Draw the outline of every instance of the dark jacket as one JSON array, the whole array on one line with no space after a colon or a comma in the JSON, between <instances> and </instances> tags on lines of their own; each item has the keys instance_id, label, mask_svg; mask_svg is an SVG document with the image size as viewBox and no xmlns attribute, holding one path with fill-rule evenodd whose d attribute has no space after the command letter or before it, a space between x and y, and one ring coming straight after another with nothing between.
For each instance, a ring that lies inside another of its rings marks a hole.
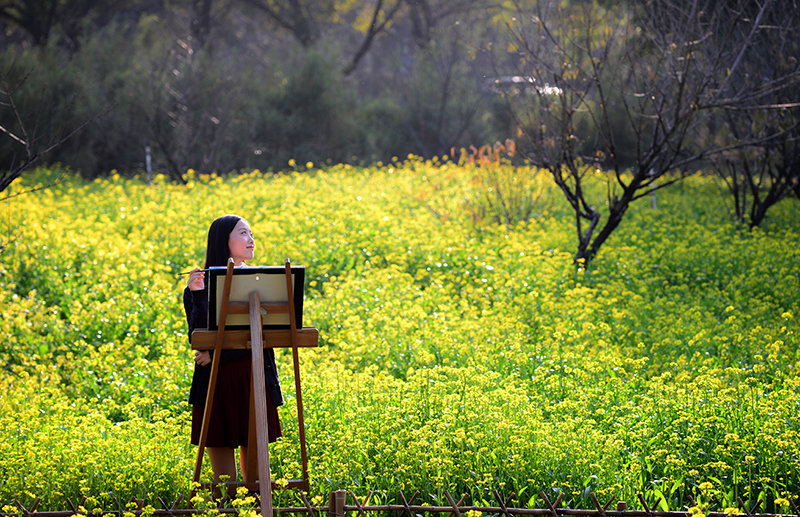
<instances>
[{"instance_id":1,"label":"dark jacket","mask_svg":"<svg viewBox=\"0 0 800 517\"><path fill-rule=\"evenodd\" d=\"M189 339L191 343L191 335L194 330L208 327L208 288L194 292L187 287L184 291L183 298L189 333ZM273 348L266 348L264 352L264 363L266 390L274 406L279 406L284 403ZM189 403L204 406L209 384L211 369L211 363L205 366L195 365L189 397ZM232 360L251 356L251 350L222 350L220 362L227 362ZM213 349L210 353L213 359Z\"/></svg>"}]
</instances>

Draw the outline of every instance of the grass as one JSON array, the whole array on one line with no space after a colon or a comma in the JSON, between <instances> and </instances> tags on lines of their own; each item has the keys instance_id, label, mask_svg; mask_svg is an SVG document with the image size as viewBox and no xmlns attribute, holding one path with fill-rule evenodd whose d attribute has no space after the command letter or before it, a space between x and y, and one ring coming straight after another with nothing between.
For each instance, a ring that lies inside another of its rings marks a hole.
<instances>
[{"instance_id":1,"label":"grass","mask_svg":"<svg viewBox=\"0 0 800 517\"><path fill-rule=\"evenodd\" d=\"M58 186L5 201L2 234L13 240L0 256L0 502L43 500L38 509L60 509L86 495L91 506L105 508L134 496L152 505L188 495L195 450L189 443L188 389L192 368L180 298L184 284L175 274L202 263L206 228L214 217L231 212L245 215L257 235L256 264L281 264L286 257L307 267L304 323L320 329L321 348L300 351L312 495L343 488L362 495L376 489L375 501L390 500L398 490L420 490L425 502L446 504L444 490L468 494L467 503L484 504L515 492L509 505L537 505L542 490L571 507L593 508L590 491L603 501L616 497L637 508L639 492L652 507L663 497L666 508L738 509L737 497L778 513L800 494L800 382L798 375L800 298L799 202L794 198L774 207L764 228L746 233L731 223L714 181L700 174L658 194L658 211L636 204L587 271L573 268L574 233L570 213L541 172L506 166L488 169L411 158L372 168L339 166L282 176L258 172L224 178L190 173L185 187L157 177L153 185L116 176L89 182L68 174ZM295 478L300 472L290 355L278 355L287 404L280 409L285 435L271 450L273 478ZM55 171L39 171L12 186L16 192L46 182ZM499 205L488 189L505 185L511 191ZM293 493L277 493L276 504L293 500ZM605 191L598 176L597 196Z\"/></svg>"}]
</instances>

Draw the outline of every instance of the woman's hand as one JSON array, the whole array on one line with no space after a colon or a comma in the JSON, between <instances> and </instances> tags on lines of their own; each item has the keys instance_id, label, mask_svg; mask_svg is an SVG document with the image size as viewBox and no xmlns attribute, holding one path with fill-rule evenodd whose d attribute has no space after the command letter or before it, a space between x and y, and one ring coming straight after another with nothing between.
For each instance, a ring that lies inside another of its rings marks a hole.
<instances>
[{"instance_id":1,"label":"woman's hand","mask_svg":"<svg viewBox=\"0 0 800 517\"><path fill-rule=\"evenodd\" d=\"M211 363L211 357L209 351L196 351L194 359L195 363L201 366L205 366Z\"/></svg>"},{"instance_id":2,"label":"woman's hand","mask_svg":"<svg viewBox=\"0 0 800 517\"><path fill-rule=\"evenodd\" d=\"M203 290L204 286L204 278L205 274L204 270L198 268L194 268L190 273L188 281L188 288L193 291Z\"/></svg>"}]
</instances>

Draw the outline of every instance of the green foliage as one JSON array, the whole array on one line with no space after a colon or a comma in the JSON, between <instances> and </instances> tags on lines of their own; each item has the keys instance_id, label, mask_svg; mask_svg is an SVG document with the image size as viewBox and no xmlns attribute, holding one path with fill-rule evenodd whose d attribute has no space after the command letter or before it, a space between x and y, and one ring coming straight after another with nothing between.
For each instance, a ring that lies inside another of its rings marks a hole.
<instances>
[{"instance_id":1,"label":"green foliage","mask_svg":"<svg viewBox=\"0 0 800 517\"><path fill-rule=\"evenodd\" d=\"M354 99L344 91L344 85L338 82L335 72L320 54L311 52L301 58L297 69L291 70L281 84L268 95L259 111L255 129L255 138L275 168L284 168L289 159L295 156L318 163L328 159L340 162L349 159L348 153L354 152L353 143L360 138L359 130L348 115L355 109Z\"/></svg>"},{"instance_id":2,"label":"green foliage","mask_svg":"<svg viewBox=\"0 0 800 517\"><path fill-rule=\"evenodd\" d=\"M238 2L214 14L206 43L199 42L190 28L197 14L187 2L160 5L128 6L106 14L100 5L86 15L86 30L68 50L63 40L53 37L31 48L13 44L0 56L0 79L13 87L25 76L25 87L14 94L21 121L39 144L53 142L89 120L84 130L52 151L40 163L64 163L88 179L117 172L129 176L145 169L145 146L150 144L153 169L177 179L189 167L209 174L248 170L284 170L290 158L318 163L369 162L416 152L428 156L445 153L450 147L505 139L507 126L485 131L482 118L489 116L479 89L477 60L465 50L478 44L473 30L444 30L425 49L409 48L396 33L390 42L379 36L373 44L380 57L362 60L359 71L346 77L341 73L363 38L364 15L372 13L373 2L343 2L326 17L315 3L308 29L317 43L300 45L283 32L270 30L267 14ZM0 138L0 166L9 167L21 156L17 142ZM0 124L19 132L12 109L0 110ZM322 26L332 34L319 41ZM444 25L457 11L436 22Z\"/></svg>"},{"instance_id":3,"label":"green foliage","mask_svg":"<svg viewBox=\"0 0 800 517\"><path fill-rule=\"evenodd\" d=\"M376 502L390 501L398 489L420 489L426 502L442 504L445 490L467 494L476 505L493 501L492 490L515 495L510 505L540 505L539 492L564 493L563 505L592 508L589 492L637 505L638 492L653 506L662 495L671 510L697 503L697 510L738 508L737 497L776 512L800 492L799 257L797 199L776 205L777 222L747 234L728 222L711 179L694 175L676 189L660 192L658 212L637 204L588 271L574 269L569 215L545 186L541 201L548 208L527 221L475 228L467 199L476 199L486 184L474 181L476 168L411 157L371 169L343 165L282 175L251 173L225 178L188 172L184 186L156 177L153 185L117 176L88 182L71 175L55 187L6 201L2 232L14 238L0 260L0 504L43 497L39 509L60 509L88 494L96 508L135 496L152 505L188 494L196 449L189 445L189 406L185 403L192 369L181 302L183 282L174 275L202 262L206 228L214 216L231 212L247 217L257 237L256 264L280 264L286 256L308 268L304 322L320 329L321 348L300 351L312 494L342 488L363 495L374 489ZM277 354L288 404L279 409L285 436L271 447L273 479L297 478L300 464L290 353ZM11 193L48 182L46 171L13 185ZM292 503L292 493L278 492L275 504Z\"/></svg>"}]
</instances>

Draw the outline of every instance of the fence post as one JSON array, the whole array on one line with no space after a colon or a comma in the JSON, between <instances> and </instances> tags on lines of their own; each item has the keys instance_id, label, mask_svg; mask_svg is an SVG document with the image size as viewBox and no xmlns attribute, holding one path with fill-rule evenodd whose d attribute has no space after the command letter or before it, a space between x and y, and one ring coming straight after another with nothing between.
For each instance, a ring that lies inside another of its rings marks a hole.
<instances>
[{"instance_id":1,"label":"fence post","mask_svg":"<svg viewBox=\"0 0 800 517\"><path fill-rule=\"evenodd\" d=\"M623 512L627 510L627 505L625 501L618 501L617 503L617 507L616 507L618 512Z\"/></svg>"},{"instance_id":2,"label":"fence post","mask_svg":"<svg viewBox=\"0 0 800 517\"><path fill-rule=\"evenodd\" d=\"M145 164L146 162L146 169L148 184L152 185L152 177L151 170L152 172L151 161L151 149L149 143L146 143L145 152L146 156Z\"/></svg>"},{"instance_id":3,"label":"fence post","mask_svg":"<svg viewBox=\"0 0 800 517\"><path fill-rule=\"evenodd\" d=\"M344 517L344 510L347 494L346 490L338 490L329 493L329 499L327 517Z\"/></svg>"}]
</instances>

